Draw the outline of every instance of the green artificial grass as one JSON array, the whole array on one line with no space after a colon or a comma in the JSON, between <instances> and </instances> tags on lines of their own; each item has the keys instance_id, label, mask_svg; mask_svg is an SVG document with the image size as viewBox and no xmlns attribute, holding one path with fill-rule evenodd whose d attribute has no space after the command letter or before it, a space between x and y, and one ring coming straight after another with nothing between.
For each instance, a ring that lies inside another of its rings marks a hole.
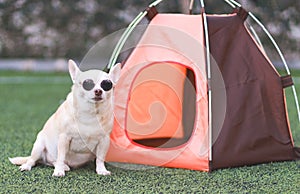
<instances>
[{"instance_id":1,"label":"green artificial grass","mask_svg":"<svg viewBox=\"0 0 300 194\"><path fill-rule=\"evenodd\" d=\"M37 134L50 115L54 112L70 90L71 81L67 74L57 73L0 72L0 140L1 144L0 151L0 175L1 179L0 186L0 193L114 193L299 193L300 189L300 162L298 161L265 164L238 168L218 170L211 173L202 172L183 169L177 169L124 164L110 163L106 164L108 169L112 172L112 176L101 176L96 174L95 169L95 164L91 162L87 165L78 169L74 169L67 173L65 177L60 178L52 177L53 169L54 168L40 165L27 172L20 172L17 166L12 165L9 161L7 157L21 156L25 156L29 155ZM297 128L296 137L299 141L300 128L293 124L292 127ZM293 118L291 123L297 118L294 109L289 114ZM20 80L14 83L10 82L16 75ZM288 100L289 106L294 107L293 103ZM286 97L290 99L290 93Z\"/></svg>"}]
</instances>

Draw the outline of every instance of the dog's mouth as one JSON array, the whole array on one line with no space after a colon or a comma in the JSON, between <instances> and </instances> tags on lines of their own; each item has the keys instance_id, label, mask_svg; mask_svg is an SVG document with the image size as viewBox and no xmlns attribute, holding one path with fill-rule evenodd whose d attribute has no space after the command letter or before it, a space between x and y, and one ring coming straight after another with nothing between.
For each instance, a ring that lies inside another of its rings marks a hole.
<instances>
[{"instance_id":1,"label":"dog's mouth","mask_svg":"<svg viewBox=\"0 0 300 194\"><path fill-rule=\"evenodd\" d=\"M97 102L103 100L103 98L101 97L96 97L92 98L92 99Z\"/></svg>"}]
</instances>

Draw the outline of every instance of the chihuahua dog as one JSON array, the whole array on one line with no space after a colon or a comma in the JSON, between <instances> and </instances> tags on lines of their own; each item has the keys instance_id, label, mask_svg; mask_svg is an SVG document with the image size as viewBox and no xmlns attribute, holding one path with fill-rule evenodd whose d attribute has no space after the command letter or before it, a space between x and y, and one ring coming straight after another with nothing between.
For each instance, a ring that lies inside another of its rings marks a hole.
<instances>
[{"instance_id":1,"label":"chihuahua dog","mask_svg":"<svg viewBox=\"0 0 300 194\"><path fill-rule=\"evenodd\" d=\"M83 72L79 69L74 61L69 60L69 71L73 84L72 89L65 100L54 114L48 119L43 128L39 133L33 146L30 157L21 157L9 158L12 164L20 165L20 171L29 171L36 163L40 163L52 166L54 166L54 171L53 176L61 177L65 175L65 171L78 167L92 160L96 159L96 173L102 175L110 175L110 173L105 167L104 162L110 143L110 134L112 130L114 118L113 117L113 89L120 76L121 64L114 65L108 73L98 70L90 70Z\"/></svg>"}]
</instances>

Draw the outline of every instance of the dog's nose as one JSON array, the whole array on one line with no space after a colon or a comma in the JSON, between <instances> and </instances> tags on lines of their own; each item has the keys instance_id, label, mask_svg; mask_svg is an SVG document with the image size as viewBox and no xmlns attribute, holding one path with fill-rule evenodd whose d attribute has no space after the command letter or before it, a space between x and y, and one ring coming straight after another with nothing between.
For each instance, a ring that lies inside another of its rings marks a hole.
<instances>
[{"instance_id":1,"label":"dog's nose","mask_svg":"<svg viewBox=\"0 0 300 194\"><path fill-rule=\"evenodd\" d=\"M97 88L94 92L96 96L101 96L102 94L102 90L98 89Z\"/></svg>"}]
</instances>

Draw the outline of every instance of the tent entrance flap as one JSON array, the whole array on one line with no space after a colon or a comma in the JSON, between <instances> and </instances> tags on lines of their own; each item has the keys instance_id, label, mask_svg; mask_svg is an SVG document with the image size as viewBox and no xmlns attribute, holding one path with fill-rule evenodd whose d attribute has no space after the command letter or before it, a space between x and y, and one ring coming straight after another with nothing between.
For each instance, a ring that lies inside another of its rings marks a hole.
<instances>
[{"instance_id":1,"label":"tent entrance flap","mask_svg":"<svg viewBox=\"0 0 300 194\"><path fill-rule=\"evenodd\" d=\"M132 84L127 108L126 126L127 134L130 140L138 144L145 146L152 147L169 148L179 146L187 142L190 138L194 128L196 96L195 87L195 77L193 71L180 64L171 62L157 62L142 69L137 75Z\"/></svg>"}]
</instances>

